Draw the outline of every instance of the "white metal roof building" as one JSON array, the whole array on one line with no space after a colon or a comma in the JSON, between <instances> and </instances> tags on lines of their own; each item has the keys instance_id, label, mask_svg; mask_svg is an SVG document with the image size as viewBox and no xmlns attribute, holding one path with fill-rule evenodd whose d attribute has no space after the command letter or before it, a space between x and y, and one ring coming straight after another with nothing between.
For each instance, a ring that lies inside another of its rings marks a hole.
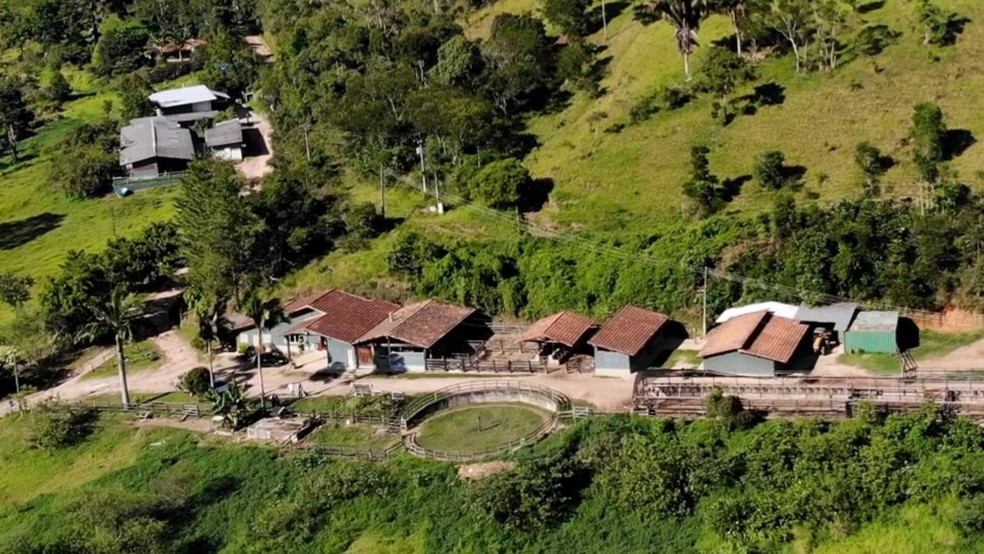
<instances>
[{"instance_id":1,"label":"white metal roof building","mask_svg":"<svg viewBox=\"0 0 984 554\"><path fill-rule=\"evenodd\" d=\"M219 99L229 100L231 98L226 94L212 90L204 85L195 85L176 89L172 89L156 92L149 96L150 101L163 109L204 103L207 102L213 102Z\"/></svg>"},{"instance_id":2,"label":"white metal roof building","mask_svg":"<svg viewBox=\"0 0 984 554\"><path fill-rule=\"evenodd\" d=\"M761 302L727 309L717 318L716 323L720 324L738 316L757 312L766 311L777 316L789 319L796 319L795 316L799 308L796 306L779 302L770 301L768 302Z\"/></svg>"}]
</instances>

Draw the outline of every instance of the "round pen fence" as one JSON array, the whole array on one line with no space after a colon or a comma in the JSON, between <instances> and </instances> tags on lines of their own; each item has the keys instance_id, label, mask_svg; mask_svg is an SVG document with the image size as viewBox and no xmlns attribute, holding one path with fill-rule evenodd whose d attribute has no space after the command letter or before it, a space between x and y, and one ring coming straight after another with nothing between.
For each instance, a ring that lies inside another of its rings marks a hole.
<instances>
[{"instance_id":1,"label":"round pen fence","mask_svg":"<svg viewBox=\"0 0 984 554\"><path fill-rule=\"evenodd\" d=\"M546 411L550 414L539 428L525 435L505 443L477 451L468 452L428 449L417 443L416 433L409 433L403 436L403 443L409 452L421 457L438 460L460 462L477 460L503 454L534 443L554 429L558 423L559 413L569 411L572 403L568 397L550 388L515 381L483 380L453 385L415 399L405 407L401 414L401 427L405 431L419 425L430 415L447 409L470 404L500 404L507 403L524 404Z\"/></svg>"}]
</instances>

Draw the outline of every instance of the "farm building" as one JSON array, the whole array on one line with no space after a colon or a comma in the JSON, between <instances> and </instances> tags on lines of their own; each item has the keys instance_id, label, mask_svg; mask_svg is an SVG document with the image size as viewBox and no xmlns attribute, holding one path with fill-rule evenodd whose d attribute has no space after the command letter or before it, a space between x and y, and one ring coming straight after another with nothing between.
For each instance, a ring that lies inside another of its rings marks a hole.
<instances>
[{"instance_id":1,"label":"farm building","mask_svg":"<svg viewBox=\"0 0 984 554\"><path fill-rule=\"evenodd\" d=\"M214 157L225 160L242 161L243 157L244 139L242 126L238 118L218 123L205 131L205 144Z\"/></svg>"},{"instance_id":2,"label":"farm building","mask_svg":"<svg viewBox=\"0 0 984 554\"><path fill-rule=\"evenodd\" d=\"M325 352L331 368L339 370L373 366L373 358L371 350L366 347L356 347L355 342L366 333L388 317L390 313L398 310L401 306L380 300L368 299L338 290L331 290L310 303L311 308L323 315L319 317L305 320L285 331L286 340L300 349L317 349Z\"/></svg>"},{"instance_id":3,"label":"farm building","mask_svg":"<svg viewBox=\"0 0 984 554\"><path fill-rule=\"evenodd\" d=\"M322 295L319 294L298 299L284 306L284 311L287 316L287 321L279 323L271 329L263 331L261 336L254 321L247 317L240 315L234 315L229 318L233 323L231 331L237 334L236 341L238 345L262 346L266 348L272 347L276 349L285 351L291 346L299 343L289 341L287 334L289 330L311 320L321 317L324 313L315 309L312 304Z\"/></svg>"},{"instance_id":4,"label":"farm building","mask_svg":"<svg viewBox=\"0 0 984 554\"><path fill-rule=\"evenodd\" d=\"M817 327L821 327L832 333L832 338L838 342L843 341L844 334L848 330L858 311L858 305L853 303L837 303L832 305L822 306L811 306L807 304L800 305L792 319Z\"/></svg>"},{"instance_id":5,"label":"farm building","mask_svg":"<svg viewBox=\"0 0 984 554\"><path fill-rule=\"evenodd\" d=\"M628 373L645 369L657 358L661 351L660 339L669 319L666 315L633 306L625 306L611 320L604 324L595 336L588 341L594 348L595 362L595 371L599 373L611 373L624 375Z\"/></svg>"},{"instance_id":6,"label":"farm building","mask_svg":"<svg viewBox=\"0 0 984 554\"><path fill-rule=\"evenodd\" d=\"M760 302L736 307L728 308L715 320L718 325L726 322L733 318L743 315L765 311L784 318L794 319L795 315L798 310L797 306L779 302L770 301L766 302Z\"/></svg>"},{"instance_id":7,"label":"farm building","mask_svg":"<svg viewBox=\"0 0 984 554\"><path fill-rule=\"evenodd\" d=\"M155 179L167 173L184 171L195 157L195 149L190 131L166 119L158 117L132 119L129 124L120 129L120 148L119 165L126 169L131 179Z\"/></svg>"},{"instance_id":8,"label":"farm building","mask_svg":"<svg viewBox=\"0 0 984 554\"><path fill-rule=\"evenodd\" d=\"M861 352L872 353L896 353L899 349L899 313L891 311L864 311L859 313L845 335L845 350L849 353Z\"/></svg>"},{"instance_id":9,"label":"farm building","mask_svg":"<svg viewBox=\"0 0 984 554\"><path fill-rule=\"evenodd\" d=\"M795 358L807 348L810 327L791 319L773 314L764 310L734 317L711 330L707 337L706 343L699 354L704 361L703 365L705 370L723 374L759 376L771 376L788 369Z\"/></svg>"},{"instance_id":10,"label":"farm building","mask_svg":"<svg viewBox=\"0 0 984 554\"><path fill-rule=\"evenodd\" d=\"M204 40L192 38L181 42L163 44L152 48L158 57L169 63L180 63L190 61L197 51L207 46L208 42Z\"/></svg>"},{"instance_id":11,"label":"farm building","mask_svg":"<svg viewBox=\"0 0 984 554\"><path fill-rule=\"evenodd\" d=\"M176 123L185 124L191 124L199 120L215 118L220 110L224 109L230 103L230 97L223 93L212 90L203 84L175 89L171 89L153 93L149 97L150 102L155 105L158 115Z\"/></svg>"},{"instance_id":12,"label":"farm building","mask_svg":"<svg viewBox=\"0 0 984 554\"><path fill-rule=\"evenodd\" d=\"M488 329L475 318L476 309L449 304L435 300L427 300L398 309L355 341L357 346L371 348L376 369L383 371L402 372L425 371L427 358L466 356L474 355L474 350L468 342L478 329Z\"/></svg>"},{"instance_id":13,"label":"farm building","mask_svg":"<svg viewBox=\"0 0 984 554\"><path fill-rule=\"evenodd\" d=\"M539 320L532 324L521 337L522 342L536 343L539 349L538 355L547 358L547 363L559 364L587 345L587 340L593 331L597 329L597 324L589 317L570 311L564 311Z\"/></svg>"}]
</instances>

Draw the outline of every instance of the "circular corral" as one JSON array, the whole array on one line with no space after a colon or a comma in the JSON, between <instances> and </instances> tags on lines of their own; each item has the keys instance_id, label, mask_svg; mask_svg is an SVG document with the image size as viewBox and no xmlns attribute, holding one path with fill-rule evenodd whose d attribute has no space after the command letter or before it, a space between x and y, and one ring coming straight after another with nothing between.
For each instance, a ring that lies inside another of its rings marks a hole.
<instances>
[{"instance_id":1,"label":"circular corral","mask_svg":"<svg viewBox=\"0 0 984 554\"><path fill-rule=\"evenodd\" d=\"M401 415L401 425L405 432L418 426L433 415L450 410L449 414L462 411L465 405L482 405L499 408L499 413L493 418L505 423L510 419L519 417L515 409L525 410L541 419L538 427L526 426L509 436L503 432L491 433L483 445L481 441L463 444L464 448L425 440L424 446L417 441L418 432L413 431L406 433L402 442L411 453L425 458L453 461L472 461L508 452L537 441L556 427L560 411L570 410L571 402L566 396L552 389L518 381L487 380L483 379L450 386L416 399L405 407ZM462 420L465 425L477 425L479 412L474 412ZM497 444L490 444L492 436L497 436L503 440ZM453 435L448 435L444 439L454 439Z\"/></svg>"},{"instance_id":2,"label":"circular corral","mask_svg":"<svg viewBox=\"0 0 984 554\"><path fill-rule=\"evenodd\" d=\"M421 424L419 433L415 434L415 441L421 447L433 450L452 451L469 454L511 443L535 432L551 419L552 415L542 409L525 404L475 404L461 406L435 413Z\"/></svg>"}]
</instances>

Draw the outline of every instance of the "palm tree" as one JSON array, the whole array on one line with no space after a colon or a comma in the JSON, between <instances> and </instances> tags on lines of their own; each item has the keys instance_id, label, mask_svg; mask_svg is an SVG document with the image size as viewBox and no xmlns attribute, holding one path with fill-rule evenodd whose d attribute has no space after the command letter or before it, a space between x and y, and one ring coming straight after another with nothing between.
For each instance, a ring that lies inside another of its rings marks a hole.
<instances>
[{"instance_id":1,"label":"palm tree","mask_svg":"<svg viewBox=\"0 0 984 554\"><path fill-rule=\"evenodd\" d=\"M222 304L202 303L196 309L196 313L199 325L198 336L205 344L208 358L208 365L210 381L210 386L214 389L215 383L212 346L213 342L219 341L224 331L228 329L228 321L221 315L223 311Z\"/></svg>"},{"instance_id":2,"label":"palm tree","mask_svg":"<svg viewBox=\"0 0 984 554\"><path fill-rule=\"evenodd\" d=\"M262 339L264 330L270 330L277 325L289 319L279 299L275 298L264 300L259 293L253 292L246 299L243 306L243 311L256 324L259 336L259 344L256 354L257 369L260 381L261 397L261 408L265 408L265 388L262 370Z\"/></svg>"},{"instance_id":3,"label":"palm tree","mask_svg":"<svg viewBox=\"0 0 984 554\"><path fill-rule=\"evenodd\" d=\"M689 59L694 50L699 44L697 40L697 32L703 19L707 15L709 10L707 0L654 0L645 5L645 11L659 16L671 22L676 29L676 37L679 51L683 54L687 80L691 80L691 75Z\"/></svg>"},{"instance_id":4,"label":"palm tree","mask_svg":"<svg viewBox=\"0 0 984 554\"><path fill-rule=\"evenodd\" d=\"M743 50L743 32L748 11L749 0L711 0L711 9L714 11L728 14L730 18L735 32L736 38L737 53L742 56Z\"/></svg>"},{"instance_id":5,"label":"palm tree","mask_svg":"<svg viewBox=\"0 0 984 554\"><path fill-rule=\"evenodd\" d=\"M84 327L81 334L91 340L109 331L114 335L118 370L121 388L121 397L124 407L130 406L130 397L127 385L124 343L132 337L132 322L143 314L143 303L123 285L116 285L107 297L94 303L92 310L93 321Z\"/></svg>"}]
</instances>

